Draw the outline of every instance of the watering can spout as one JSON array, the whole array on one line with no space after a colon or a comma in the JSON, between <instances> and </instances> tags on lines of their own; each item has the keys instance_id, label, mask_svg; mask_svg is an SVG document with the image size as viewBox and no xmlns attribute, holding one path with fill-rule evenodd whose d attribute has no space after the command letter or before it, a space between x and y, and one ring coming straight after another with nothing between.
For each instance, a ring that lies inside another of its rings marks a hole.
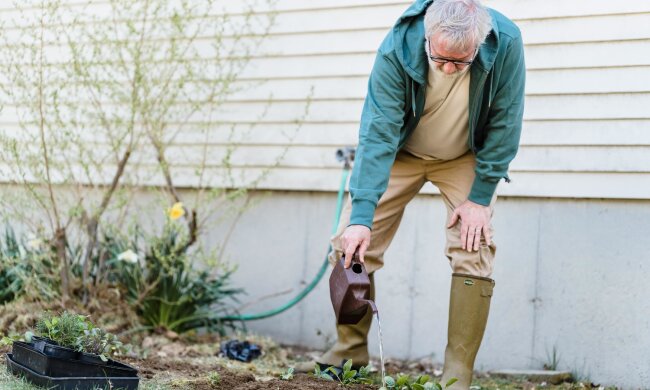
<instances>
[{"instance_id":1,"label":"watering can spout","mask_svg":"<svg viewBox=\"0 0 650 390\"><path fill-rule=\"evenodd\" d=\"M370 307L374 313L377 313L377 308L375 303L369 299L371 286L368 274L364 266L358 259L358 254L355 253L350 266L347 270L344 266L345 259L341 258L336 264L330 276L330 296L338 324L357 324L365 315Z\"/></svg>"},{"instance_id":2,"label":"watering can spout","mask_svg":"<svg viewBox=\"0 0 650 390\"><path fill-rule=\"evenodd\" d=\"M366 300L367 303L370 307L373 313L373 314L377 314L378 312L377 306L373 300Z\"/></svg>"}]
</instances>

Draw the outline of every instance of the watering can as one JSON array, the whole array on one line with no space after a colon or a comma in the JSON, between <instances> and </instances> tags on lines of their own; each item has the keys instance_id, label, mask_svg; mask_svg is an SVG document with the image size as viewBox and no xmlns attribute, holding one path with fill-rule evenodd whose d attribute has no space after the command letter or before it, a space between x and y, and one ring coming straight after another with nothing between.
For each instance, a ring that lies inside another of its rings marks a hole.
<instances>
[{"instance_id":1,"label":"watering can","mask_svg":"<svg viewBox=\"0 0 650 390\"><path fill-rule=\"evenodd\" d=\"M344 268L345 256L342 257L336 264L330 276L330 296L338 324L357 324L365 315L370 305L374 313L378 313L375 303L369 299L371 286L368 274L364 266L360 261L357 253L355 251L350 268Z\"/></svg>"}]
</instances>

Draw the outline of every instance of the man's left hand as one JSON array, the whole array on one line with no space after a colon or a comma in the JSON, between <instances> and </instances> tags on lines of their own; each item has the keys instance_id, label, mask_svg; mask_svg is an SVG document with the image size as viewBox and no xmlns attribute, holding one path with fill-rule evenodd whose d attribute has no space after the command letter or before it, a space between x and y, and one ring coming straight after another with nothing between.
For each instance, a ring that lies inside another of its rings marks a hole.
<instances>
[{"instance_id":1,"label":"man's left hand","mask_svg":"<svg viewBox=\"0 0 650 390\"><path fill-rule=\"evenodd\" d=\"M447 226L448 229L455 225L460 218L461 226L460 230L461 238L461 243L462 249L472 252L472 250L478 251L482 234L485 238L487 245L491 245L491 239L490 222L491 214L489 206L483 206L467 200L455 209Z\"/></svg>"}]
</instances>

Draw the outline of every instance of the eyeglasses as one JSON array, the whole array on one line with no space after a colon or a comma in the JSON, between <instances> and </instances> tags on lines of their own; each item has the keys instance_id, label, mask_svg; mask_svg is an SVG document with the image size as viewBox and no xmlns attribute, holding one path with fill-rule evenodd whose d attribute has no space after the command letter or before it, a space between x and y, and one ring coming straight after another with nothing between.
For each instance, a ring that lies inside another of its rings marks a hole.
<instances>
[{"instance_id":1,"label":"eyeglasses","mask_svg":"<svg viewBox=\"0 0 650 390\"><path fill-rule=\"evenodd\" d=\"M427 42L429 50L428 57L434 62L443 65L447 63L451 63L455 65L457 69L462 69L467 66L470 66L474 61L478 52L479 48L477 47L472 58L472 60L468 61L462 61L455 59L451 59L443 57L433 56L431 53L431 42L427 37Z\"/></svg>"}]
</instances>

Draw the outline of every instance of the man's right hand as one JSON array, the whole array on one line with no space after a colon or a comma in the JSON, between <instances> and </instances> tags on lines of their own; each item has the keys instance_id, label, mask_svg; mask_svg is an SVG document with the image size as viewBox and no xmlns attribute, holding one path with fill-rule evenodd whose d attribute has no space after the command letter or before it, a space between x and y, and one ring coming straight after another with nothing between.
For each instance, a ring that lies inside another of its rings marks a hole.
<instances>
[{"instance_id":1,"label":"man's right hand","mask_svg":"<svg viewBox=\"0 0 650 390\"><path fill-rule=\"evenodd\" d=\"M359 256L361 263L364 263L364 259L365 253L370 243L371 233L369 228L363 225L350 225L344 231L340 238L343 250L345 254L345 260L344 267L349 268L356 249L359 248Z\"/></svg>"}]
</instances>

